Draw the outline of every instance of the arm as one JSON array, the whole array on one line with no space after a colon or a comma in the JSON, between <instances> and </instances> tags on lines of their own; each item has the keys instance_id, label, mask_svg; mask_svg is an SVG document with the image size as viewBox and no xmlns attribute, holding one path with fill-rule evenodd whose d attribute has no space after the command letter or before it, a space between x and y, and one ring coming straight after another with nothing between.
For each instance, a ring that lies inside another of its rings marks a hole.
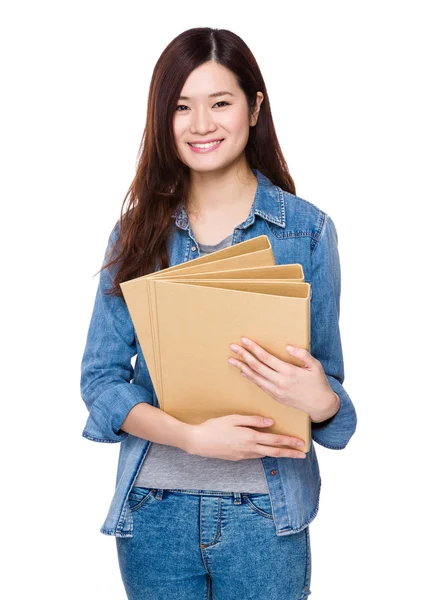
<instances>
[{"instance_id":1,"label":"arm","mask_svg":"<svg viewBox=\"0 0 430 600\"><path fill-rule=\"evenodd\" d=\"M185 451L190 452L189 446L192 440L192 436L195 426L182 422L157 407L143 403L139 403L131 409L121 427L122 430L135 436L161 444L173 446L180 448Z\"/></svg>"},{"instance_id":2,"label":"arm","mask_svg":"<svg viewBox=\"0 0 430 600\"><path fill-rule=\"evenodd\" d=\"M152 404L152 391L138 385L130 383L135 371L131 364L131 358L137 353L134 329L127 307L122 298L107 295L103 293L111 287L113 277L107 268L101 272L85 348L81 364L81 376L80 383L81 395L89 414L82 436L94 441L103 442L119 442L126 438L128 434L125 430L121 430L121 425L131 409L139 403ZM107 262L108 253L118 234L118 221L110 235L103 265Z\"/></svg>"},{"instance_id":3,"label":"arm","mask_svg":"<svg viewBox=\"0 0 430 600\"><path fill-rule=\"evenodd\" d=\"M335 449L341 449L346 446L356 429L357 419L355 408L349 396L343 387L344 375L344 366L339 325L341 282L341 274L338 247L338 239L334 222L326 213L320 236L312 253L311 306L311 348L310 353L321 362L328 381L334 393L338 395L340 401L340 405L334 415L324 421L312 424L312 439L324 447Z\"/></svg>"}]
</instances>

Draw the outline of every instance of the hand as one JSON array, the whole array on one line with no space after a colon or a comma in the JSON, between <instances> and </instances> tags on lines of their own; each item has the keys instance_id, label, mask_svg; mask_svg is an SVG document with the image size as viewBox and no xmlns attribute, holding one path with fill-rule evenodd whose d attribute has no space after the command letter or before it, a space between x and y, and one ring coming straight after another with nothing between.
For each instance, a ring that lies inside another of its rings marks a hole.
<instances>
[{"instance_id":1,"label":"hand","mask_svg":"<svg viewBox=\"0 0 430 600\"><path fill-rule=\"evenodd\" d=\"M298 458L306 458L307 454L299 450L303 447L303 440L292 436L260 432L250 427L267 427L273 425L273 418L270 423L265 423L263 415L250 416L233 414L215 418L211 418L200 424L191 426L186 451L192 454L235 461L248 458L260 458L264 456ZM298 449L283 448L286 444ZM302 442L302 445L297 445L297 442Z\"/></svg>"},{"instance_id":2,"label":"hand","mask_svg":"<svg viewBox=\"0 0 430 600\"><path fill-rule=\"evenodd\" d=\"M231 345L230 348L236 355L234 359L230 358L228 362L239 369L242 375L257 385L277 401L297 408L309 414L312 422L322 422L336 414L340 407L340 400L338 395L333 392L327 379L321 363L305 349L293 346L285 346L289 353L303 362L303 367L278 359L249 338L240 338L246 349L237 345Z\"/></svg>"}]
</instances>

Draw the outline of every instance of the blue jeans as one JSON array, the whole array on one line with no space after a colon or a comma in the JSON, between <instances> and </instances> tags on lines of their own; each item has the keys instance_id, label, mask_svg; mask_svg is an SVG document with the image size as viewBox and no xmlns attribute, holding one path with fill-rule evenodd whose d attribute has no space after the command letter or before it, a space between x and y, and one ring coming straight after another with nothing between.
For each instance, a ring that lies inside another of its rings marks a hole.
<instances>
[{"instance_id":1,"label":"blue jeans","mask_svg":"<svg viewBox=\"0 0 430 600\"><path fill-rule=\"evenodd\" d=\"M310 595L311 557L309 526L300 532L285 536L276 536L269 494L226 493L206 490L153 489L141 487L133 487L128 498L134 521L133 538L115 537L121 576L129 600L235 600L242 598L249 600L305 600Z\"/></svg>"}]
</instances>

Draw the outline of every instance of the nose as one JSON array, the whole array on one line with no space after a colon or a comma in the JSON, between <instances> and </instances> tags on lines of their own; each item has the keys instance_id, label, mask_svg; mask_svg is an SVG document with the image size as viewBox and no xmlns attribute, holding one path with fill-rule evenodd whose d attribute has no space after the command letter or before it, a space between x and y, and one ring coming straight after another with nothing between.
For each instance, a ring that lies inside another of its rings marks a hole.
<instances>
[{"instance_id":1,"label":"nose","mask_svg":"<svg viewBox=\"0 0 430 600\"><path fill-rule=\"evenodd\" d=\"M204 135L209 132L216 130L216 125L214 121L213 116L210 109L205 107L200 107L193 110L190 126L190 133Z\"/></svg>"}]
</instances>

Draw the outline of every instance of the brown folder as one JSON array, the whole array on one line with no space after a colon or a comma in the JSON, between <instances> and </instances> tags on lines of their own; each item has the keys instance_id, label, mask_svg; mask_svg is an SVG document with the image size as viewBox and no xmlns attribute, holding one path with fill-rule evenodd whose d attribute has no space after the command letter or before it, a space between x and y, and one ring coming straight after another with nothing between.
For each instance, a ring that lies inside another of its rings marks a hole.
<instances>
[{"instance_id":1,"label":"brown folder","mask_svg":"<svg viewBox=\"0 0 430 600\"><path fill-rule=\"evenodd\" d=\"M207 272L209 268L211 273L227 269L239 269L260 266L275 265L275 262L269 240L267 236L258 236L258 237L239 243L206 256L197 258L190 261L121 283L121 288L131 316L145 359L161 408L163 408L163 400L161 396L159 381L157 376L158 366L155 361L155 350L159 344L154 328L152 315L155 310L151 301L149 285L149 280L168 277L175 275L175 277L185 273L198 276L200 272Z\"/></svg>"},{"instance_id":2,"label":"brown folder","mask_svg":"<svg viewBox=\"0 0 430 600\"><path fill-rule=\"evenodd\" d=\"M304 452L310 451L311 423L308 413L276 401L254 383L242 377L239 370L228 363L228 357L234 355L228 346L232 343L241 344L240 337L245 336L251 338L272 354L283 360L301 366L301 362L291 356L285 348L288 343L310 350L310 284L304 281L302 265L276 265L269 239L265 236L260 236L203 257L122 283L121 287L142 349L161 409L182 421L192 424L201 423L209 418L234 414L271 416L274 420L274 425L260 430L297 436L305 441Z\"/></svg>"}]
</instances>

